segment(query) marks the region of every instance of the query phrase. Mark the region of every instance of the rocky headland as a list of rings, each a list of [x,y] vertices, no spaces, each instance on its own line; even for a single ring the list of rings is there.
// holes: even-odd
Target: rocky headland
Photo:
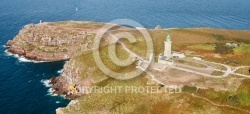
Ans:
[[[24,26],[15,37],[13,40],[9,40],[6,45],[9,47],[7,52],[18,55],[30,60],[39,61],[45,61],[49,62],[66,60],[70,60],[74,56],[76,56],[80,54],[87,53],[93,49],[93,40],[97,31],[104,25],[110,25],[114,27],[119,27],[122,29],[127,29],[129,28],[113,24],[101,23],[90,22],[84,21],[69,21],[65,22],[45,22],[37,24],[29,24]],[[52,78],[50,84],[54,85],[53,86],[53,94],[57,94],[62,95],[70,99],[74,99],[83,95],[85,93],[79,89],[82,86],[89,86],[93,83],[90,77],[89,80],[85,79],[82,83],[81,80],[80,73],[81,73],[80,69],[75,66],[75,62],[73,63],[70,61],[65,64],[64,69],[61,76]],[[112,41],[104,36],[104,40],[100,46],[104,46]],[[90,70],[88,74],[91,74]]]
[[[70,21],[69,22],[65,22],[49,23],[46,22],[37,24],[33,24],[25,25],[19,33],[13,40],[9,40],[6,45],[9,46],[8,52],[9,52],[23,56],[28,59],[32,60],[41,61],[52,61],[69,60],[74,54],[77,50],[85,51],[87,50],[91,50],[92,46],[92,39],[97,30],[97,28],[103,25],[103,23],[80,22],[76,22]]]

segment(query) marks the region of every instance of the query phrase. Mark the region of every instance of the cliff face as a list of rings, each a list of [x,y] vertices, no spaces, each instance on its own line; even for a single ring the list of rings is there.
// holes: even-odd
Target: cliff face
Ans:
[[[61,76],[52,78],[50,83],[54,86],[52,86],[53,92],[55,94],[64,95],[66,98],[73,99],[77,98],[84,95],[86,93],[83,88],[86,87],[90,87],[95,82],[93,78],[91,78],[91,75],[88,75],[88,77],[84,77],[81,75],[86,74],[92,74],[95,72],[93,71],[88,71],[88,73],[86,73],[88,69],[91,67],[89,65],[89,67],[84,64],[81,65],[80,63],[76,64],[75,61],[71,61],[70,59],[64,66],[63,72]],[[97,70],[96,66],[95,68],[94,66],[93,69]],[[79,68],[79,66],[82,66],[82,68]]]
[[[39,61],[51,61],[66,60],[70,59],[75,52],[76,51],[80,49],[81,49],[81,51],[89,50],[91,49],[91,45],[92,39],[93,38],[96,31],[96,28],[79,27],[80,28],[74,27],[76,23],[80,25],[85,26],[87,22],[78,23],[76,22],[62,22],[60,23],[47,23],[31,24],[24,26],[22,30],[19,33],[14,39],[7,42],[7,46],[9,46],[9,47],[8,51],[15,54],[26,57],[26,58]]]

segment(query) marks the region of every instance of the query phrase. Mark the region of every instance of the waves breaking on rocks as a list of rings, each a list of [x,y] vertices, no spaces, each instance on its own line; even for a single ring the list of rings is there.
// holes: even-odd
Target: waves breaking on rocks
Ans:
[[[52,87],[52,85],[48,83],[50,83],[50,82],[49,78],[48,80],[44,79],[46,80],[41,80],[41,84],[42,82],[44,86],[47,87]]]
[[[57,94],[53,94],[53,91],[51,87],[53,86],[50,84],[49,85],[50,81],[49,79],[43,79],[42,81],[41,79],[41,84],[42,82],[44,86],[50,89],[48,89],[48,94],[46,95],[55,96],[59,96]]]
[[[29,62],[38,63],[47,62],[45,61],[38,61],[26,59],[25,57],[21,56],[17,55],[19,54],[14,54],[7,51],[9,50],[5,50],[6,56],[12,56],[18,59],[19,62]]]
[[[59,70],[56,72],[61,75],[63,71],[63,69]]]

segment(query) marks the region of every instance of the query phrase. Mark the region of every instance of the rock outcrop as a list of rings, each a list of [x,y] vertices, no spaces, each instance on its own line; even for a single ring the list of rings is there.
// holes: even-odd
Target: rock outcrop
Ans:
[[[158,25],[154,28],[157,29],[162,29],[160,25]]]

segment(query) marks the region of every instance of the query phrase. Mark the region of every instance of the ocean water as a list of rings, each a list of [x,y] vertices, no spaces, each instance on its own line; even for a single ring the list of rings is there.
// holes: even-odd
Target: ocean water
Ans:
[[[0,3],[0,113],[55,113],[55,109],[59,107],[65,107],[70,101],[58,96],[53,96],[49,94],[50,89],[48,85],[46,85],[47,80],[54,76],[58,76],[57,71],[63,68],[64,62],[38,63],[34,63],[9,55],[5,53],[6,47],[3,46],[7,41],[15,36],[24,25],[31,23],[38,23],[39,20],[48,21],[81,20],[104,22],[108,22],[117,19],[131,19],[138,22],[148,28],[154,28],[157,24],[167,28],[180,27],[178,28],[195,27],[208,27],[228,29],[249,30],[250,28],[250,0],[240,0],[236,1],[230,0],[153,0],[34,0],[1,0]]]

